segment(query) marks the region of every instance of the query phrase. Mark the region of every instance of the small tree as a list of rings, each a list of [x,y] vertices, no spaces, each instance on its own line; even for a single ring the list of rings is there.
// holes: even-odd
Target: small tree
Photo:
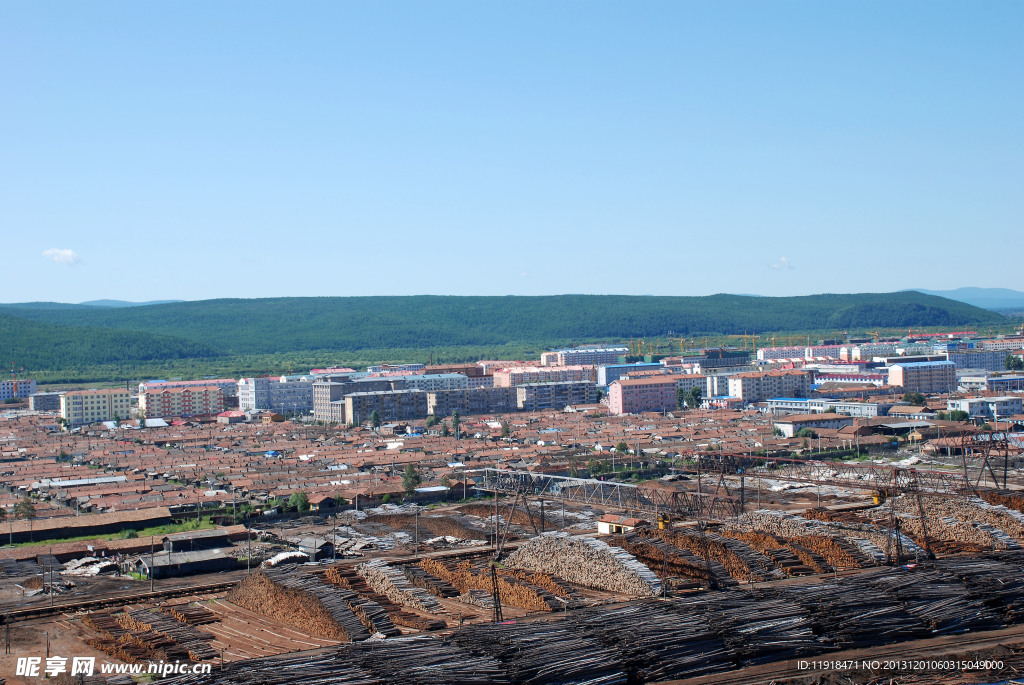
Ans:
[[[6,520],[8,513],[6,507],[4,507],[0,506],[0,522],[2,522]]]
[[[444,474],[440,480],[440,484],[446,488],[450,490],[452,486],[452,482],[448,474]]]
[[[288,502],[289,507],[293,508],[299,512],[304,512],[310,510],[310,505],[308,497],[305,492],[299,491],[292,494],[289,499]]]
[[[36,516],[36,510],[34,505],[30,498],[26,496],[15,505],[14,510],[15,517],[26,520],[34,519]]]
[[[628,451],[628,445],[625,441],[621,441],[615,446],[615,450],[621,454]]]
[[[371,413],[370,418],[370,423],[374,429],[379,428],[381,424],[380,416],[378,410],[374,409]]]
[[[591,475],[598,475],[603,472],[604,468],[604,464],[596,458],[589,461],[587,467]]]
[[[455,435],[456,439],[459,439],[460,417],[459,413],[457,410],[453,412],[452,421],[452,429]]]
[[[503,421],[501,425],[501,437],[506,438],[510,437],[511,433],[510,425],[508,421]]]
[[[687,407],[691,409],[696,409],[701,406],[702,398],[702,391],[699,387],[695,386],[689,390],[686,400]]]
[[[442,437],[450,437],[451,433],[448,423],[444,422],[442,425],[442,431],[441,433]]]
[[[384,504],[389,503],[391,500],[391,494],[389,493],[385,493],[381,499],[381,502]]]
[[[682,410],[684,407],[688,394],[686,390],[680,387],[677,387],[676,393],[677,409]]]
[[[1014,371],[1020,371],[1024,370],[1024,358],[1011,353],[1006,356],[1004,365],[1006,369]]]
[[[924,405],[926,401],[925,397],[922,393],[918,392],[911,393],[905,393],[902,399],[912,405],[919,406]]]
[[[403,473],[402,480],[402,485],[404,490],[407,494],[411,494],[422,481],[421,477],[414,465],[410,463],[406,467]]]
[[[431,415],[427,417],[425,422],[425,426],[429,428],[439,424],[439,419],[435,415]]]

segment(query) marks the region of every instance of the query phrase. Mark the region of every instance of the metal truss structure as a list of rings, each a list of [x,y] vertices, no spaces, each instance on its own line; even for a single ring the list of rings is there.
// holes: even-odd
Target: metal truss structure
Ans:
[[[740,501],[730,496],[721,494],[720,487],[711,493],[695,492],[672,488],[654,487],[591,479],[558,476],[521,471],[484,468],[481,480],[474,486],[479,490],[493,492],[500,495],[521,495],[525,497],[546,498],[619,509],[654,516],[665,514],[676,518],[723,519],[737,516],[742,510]]]

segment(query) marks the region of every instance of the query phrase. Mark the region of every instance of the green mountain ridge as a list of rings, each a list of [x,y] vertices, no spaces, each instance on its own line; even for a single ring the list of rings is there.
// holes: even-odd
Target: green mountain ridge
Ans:
[[[182,359],[209,359],[243,355],[271,355],[304,352],[447,348],[496,348],[510,344],[557,345],[583,341],[776,331],[831,330],[996,324],[1006,321],[998,314],[959,302],[912,291],[877,294],[828,294],[782,298],[721,295],[690,297],[583,295],[481,297],[430,296],[221,299],[123,307],[55,306],[51,303],[0,306],[0,353],[31,369],[58,369],[82,365]]]

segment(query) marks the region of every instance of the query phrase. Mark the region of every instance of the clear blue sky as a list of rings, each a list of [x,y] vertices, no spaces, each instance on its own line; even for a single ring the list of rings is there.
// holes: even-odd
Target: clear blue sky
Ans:
[[[300,295],[625,293],[692,295],[725,292],[774,295],[980,286],[1024,289],[1024,2],[552,2],[25,2],[6,2],[0,12],[0,202],[5,278],[0,300],[191,299]]]

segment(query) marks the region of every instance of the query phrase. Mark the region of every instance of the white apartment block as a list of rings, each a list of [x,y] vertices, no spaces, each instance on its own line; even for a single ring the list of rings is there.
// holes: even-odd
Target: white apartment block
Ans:
[[[237,384],[239,403],[239,409],[243,411],[267,410],[283,414],[308,413],[313,410],[313,386],[316,376],[294,375],[293,376],[241,378]]]
[[[11,399],[28,399],[31,395],[36,393],[36,381],[33,379],[6,379],[0,381],[0,401]]]
[[[906,392],[937,393],[949,392],[957,388],[956,367],[952,361],[932,361],[896,364],[889,367],[889,378],[888,385],[903,387]]]
[[[805,397],[810,393],[813,376],[812,372],[802,371],[771,371],[761,372],[740,373],[729,377],[728,382],[729,396],[741,399],[744,403],[752,403],[775,397]]]
[[[625,347],[614,347],[610,348],[591,348],[565,349],[542,353],[541,358],[541,366],[567,366],[616,364],[620,357],[629,355],[629,349]]]
[[[952,399],[947,400],[947,411],[962,411],[967,412],[971,419],[989,419],[1004,418],[1024,414],[1024,400],[1020,397],[1010,396],[1002,397],[987,397]]]

